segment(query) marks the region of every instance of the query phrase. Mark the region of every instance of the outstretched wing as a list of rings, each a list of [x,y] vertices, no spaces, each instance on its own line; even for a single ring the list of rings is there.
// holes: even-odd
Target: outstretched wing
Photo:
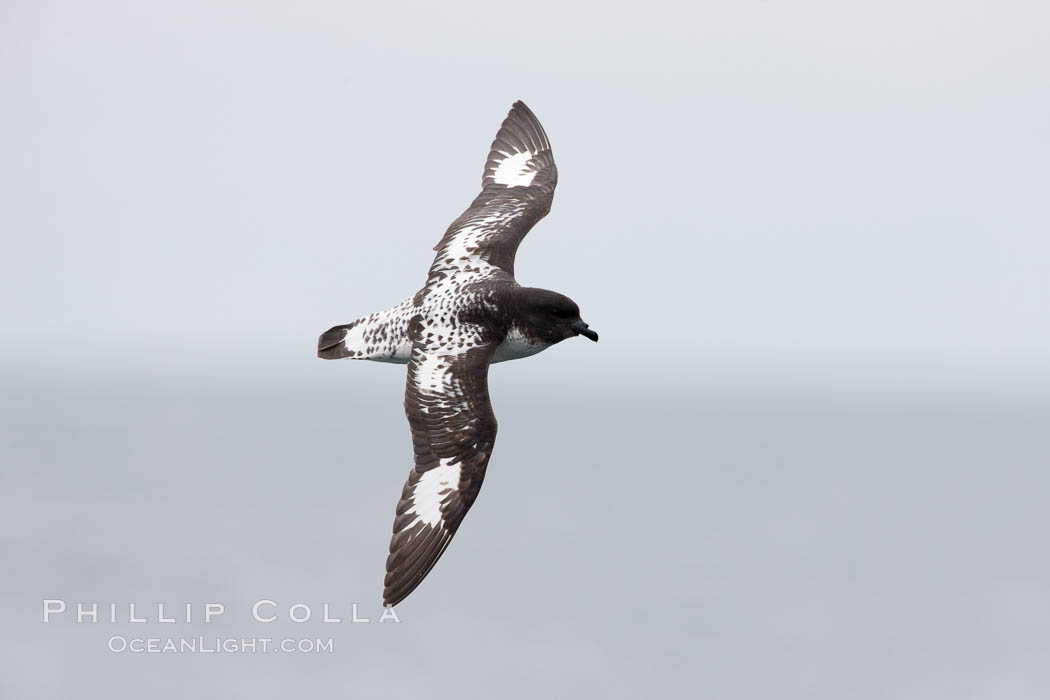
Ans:
[[[537,118],[523,102],[518,101],[513,106],[493,141],[484,170],[481,192],[466,211],[451,225],[435,249],[437,253],[428,278],[428,287],[458,273],[470,273],[482,279],[500,271],[513,276],[514,257],[519,244],[535,223],[549,212],[557,180],[557,171],[549,141]]]
[[[413,341],[405,398],[405,407],[414,446],[414,464],[397,505],[384,586],[384,605],[396,605],[415,589],[441,556],[479,492],[496,435],[497,424],[489,398],[487,382],[488,367],[497,344],[484,338],[480,329],[459,325],[448,335],[427,327],[421,315],[409,323],[409,336]]]

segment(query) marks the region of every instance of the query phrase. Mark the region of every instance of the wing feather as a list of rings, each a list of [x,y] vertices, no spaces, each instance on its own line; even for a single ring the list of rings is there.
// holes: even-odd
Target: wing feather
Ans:
[[[549,141],[539,121],[527,106],[519,101],[514,104],[492,143],[483,173],[482,190],[469,207],[448,229],[435,248],[437,252],[431,268],[427,288],[451,276],[472,275],[482,278],[505,273],[513,278],[516,249],[532,227],[549,212],[557,182],[557,170]]]
[[[485,341],[480,334],[461,325],[457,330],[457,339],[447,336],[439,343],[425,332],[428,328],[420,315],[409,324],[413,344],[406,385],[405,408],[413,440],[414,464],[397,505],[384,584],[384,605],[396,605],[415,589],[432,568],[445,550],[480,490],[496,435],[497,425],[488,394],[487,371],[497,343]]]

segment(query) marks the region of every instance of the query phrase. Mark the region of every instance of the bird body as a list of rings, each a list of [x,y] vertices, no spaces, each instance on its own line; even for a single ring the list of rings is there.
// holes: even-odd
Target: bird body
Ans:
[[[317,355],[324,359],[364,359],[408,365],[405,404],[414,449],[414,464],[397,506],[384,589],[384,605],[395,605],[416,588],[441,556],[481,488],[498,426],[489,399],[487,380],[489,364],[531,356],[567,338],[582,335],[597,342],[598,336],[581,320],[578,306],[570,298],[553,291],[521,286],[514,279],[514,257],[519,243],[537,221],[548,213],[558,177],[548,139],[537,119],[523,103],[517,101],[502,124],[486,161],[481,192],[435,246],[436,255],[423,288],[394,307],[330,329],[320,336]]]

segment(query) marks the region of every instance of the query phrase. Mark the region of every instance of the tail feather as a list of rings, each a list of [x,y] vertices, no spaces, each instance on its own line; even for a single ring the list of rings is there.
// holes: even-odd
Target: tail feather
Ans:
[[[384,362],[407,363],[410,355],[411,344],[407,336],[408,320],[412,317],[413,299],[409,298],[393,308],[364,317],[349,324],[335,326],[321,334],[318,341],[318,357],[325,359],[364,359]]]
[[[349,356],[348,351],[343,342],[348,331],[354,324],[348,324],[334,327],[324,332],[320,337],[318,343],[318,356],[323,359],[339,359]]]

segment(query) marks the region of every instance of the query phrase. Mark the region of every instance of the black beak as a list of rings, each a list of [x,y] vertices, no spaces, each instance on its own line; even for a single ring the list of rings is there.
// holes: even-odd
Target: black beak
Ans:
[[[599,338],[598,334],[594,331],[589,329],[589,325],[581,320],[578,320],[573,323],[571,327],[580,335],[584,336],[595,342],[598,342]]]

